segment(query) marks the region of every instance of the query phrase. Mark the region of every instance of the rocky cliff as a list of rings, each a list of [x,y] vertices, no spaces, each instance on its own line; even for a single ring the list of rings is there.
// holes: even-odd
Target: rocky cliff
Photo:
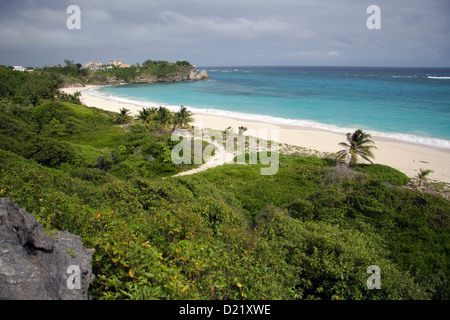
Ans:
[[[132,79],[133,80],[128,80],[128,83],[144,83],[167,82],[199,81],[208,80],[210,79],[208,75],[206,70],[201,70],[199,73],[194,65],[189,67],[186,67],[176,72],[168,74],[164,76],[159,76],[152,74],[145,73],[139,74]],[[102,76],[98,79],[93,81],[92,80],[87,83],[97,85],[115,85],[119,84],[124,83],[124,79],[119,79],[114,76]],[[85,86],[82,84],[78,83],[71,81],[73,82],[65,82],[64,87],[72,87]]]
[[[196,81],[209,80],[210,79],[205,69],[199,72],[198,73],[196,67],[193,66],[182,70],[179,72],[169,74],[163,77],[158,77],[154,75],[142,75],[135,78],[133,82],[144,82],[148,83],[155,82],[173,82],[192,81]]]
[[[15,300],[84,300],[89,299],[88,288],[94,277],[91,270],[91,261],[93,250],[85,250],[81,238],[66,231],[59,231],[51,236],[47,235],[43,228],[34,217],[13,203],[7,198],[0,198],[0,299]]]

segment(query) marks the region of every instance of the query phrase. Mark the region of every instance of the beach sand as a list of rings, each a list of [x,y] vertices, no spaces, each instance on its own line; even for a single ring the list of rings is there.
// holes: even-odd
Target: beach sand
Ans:
[[[440,181],[450,183],[450,150],[425,146],[393,139],[382,138],[372,136],[378,149],[374,150],[375,159],[373,162],[390,166],[404,173],[410,177],[416,177],[420,169],[430,169],[434,171],[428,176],[430,180]],[[258,133],[265,130],[277,129],[279,136],[277,140],[281,143],[298,146],[326,153],[334,153],[342,149],[338,144],[346,139],[345,134],[318,129],[305,127],[279,125],[256,121],[251,121],[212,115],[194,114],[195,124],[204,128],[209,128],[223,130],[228,127],[232,127],[238,133],[238,127],[243,126],[253,130]],[[67,93],[73,93],[79,90],[82,94],[82,100],[85,105],[116,112],[123,108],[130,110],[135,115],[143,107],[135,104],[118,102],[90,95],[86,90],[95,86],[87,86],[80,88],[66,88],[60,89]]]

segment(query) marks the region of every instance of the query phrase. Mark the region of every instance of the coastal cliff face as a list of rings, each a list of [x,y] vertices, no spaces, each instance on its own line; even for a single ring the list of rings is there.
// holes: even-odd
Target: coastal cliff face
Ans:
[[[126,83],[142,83],[165,82],[172,82],[195,81],[210,80],[206,70],[198,71],[196,66],[191,64],[187,61],[181,61],[171,62],[163,60],[154,61],[147,60],[140,64],[123,66],[103,65],[97,68],[83,67],[79,67],[75,65],[62,67],[58,66],[46,67],[41,70],[45,72],[49,71],[53,75],[57,75],[61,88],[74,87],[83,87],[86,85],[114,85]]]
[[[158,77],[154,75],[145,75],[137,76],[132,82],[152,83],[153,82],[173,82],[192,81],[196,81],[209,80],[210,79],[205,69],[197,73],[197,68],[193,66],[182,71],[170,74],[164,77]]]
[[[88,289],[94,277],[91,270],[91,261],[93,250],[85,250],[80,237],[66,232],[58,231],[51,237],[46,234],[43,228],[34,217],[13,203],[7,198],[0,198],[0,300],[89,300]],[[73,287],[70,283],[71,279],[75,280]],[[79,278],[71,278],[71,274]]]

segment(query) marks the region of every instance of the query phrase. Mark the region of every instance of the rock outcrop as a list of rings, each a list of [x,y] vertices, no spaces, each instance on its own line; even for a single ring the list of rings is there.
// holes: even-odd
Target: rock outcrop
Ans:
[[[180,68],[177,72],[166,74],[168,75],[163,76],[159,76],[151,74],[141,73],[137,75],[132,79],[128,80],[127,83],[145,83],[168,82],[174,82],[195,81],[210,80],[206,70],[203,70],[197,73],[197,68],[194,66]],[[98,78],[89,82],[89,84],[94,85],[116,85],[124,83],[124,79],[119,79],[114,76],[98,76]],[[67,80],[62,87],[81,87],[86,86],[80,83],[75,83]]]
[[[85,250],[81,238],[66,231],[59,231],[50,237],[34,217],[13,203],[7,198],[0,198],[0,299],[15,300],[89,300],[88,289],[94,277],[92,273],[91,261],[93,250]]]
[[[202,71],[194,76],[192,80],[196,81],[209,80],[209,77],[206,71],[207,70],[202,70]]]
[[[196,81],[209,80],[209,77],[206,71],[207,70],[203,70],[198,73],[196,67],[192,66],[180,72],[167,75],[166,77],[156,79],[156,81],[161,82],[173,82],[192,81]]]

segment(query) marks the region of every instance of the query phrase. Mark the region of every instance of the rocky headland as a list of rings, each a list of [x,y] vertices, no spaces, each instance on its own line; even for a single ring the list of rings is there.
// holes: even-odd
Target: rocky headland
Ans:
[[[93,80],[89,81],[89,78],[83,82],[69,77],[65,77],[62,88],[79,87],[83,87],[87,84],[92,85],[116,85],[125,83],[145,83],[168,82],[198,81],[209,80],[209,76],[206,70],[198,71],[195,66],[190,66],[181,68],[175,72],[162,76],[144,72],[136,72],[136,75],[131,79],[124,80],[113,75],[97,77]]]

